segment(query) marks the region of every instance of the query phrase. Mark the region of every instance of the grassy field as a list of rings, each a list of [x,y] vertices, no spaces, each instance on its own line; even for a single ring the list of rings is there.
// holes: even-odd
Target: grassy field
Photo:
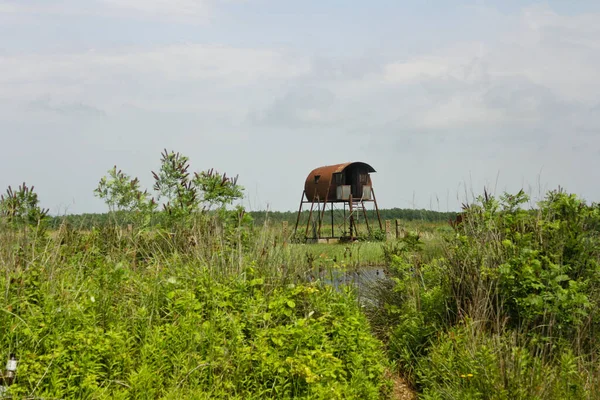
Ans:
[[[453,232],[448,222],[404,221],[399,220],[399,235],[396,239],[395,221],[391,221],[392,231],[389,235],[382,235],[383,240],[372,241],[368,240],[360,240],[350,243],[289,243],[289,256],[295,259],[302,260],[309,265],[326,266],[335,266],[343,268],[349,267],[354,268],[359,267],[382,266],[389,262],[385,256],[385,249],[397,243],[408,234],[417,234],[423,244],[425,252],[433,254],[439,251],[444,237]],[[280,224],[267,224],[265,228],[277,235],[283,235],[283,230]],[[321,233],[324,238],[331,233],[325,227]],[[361,226],[360,233],[364,234],[368,232],[365,226]]]

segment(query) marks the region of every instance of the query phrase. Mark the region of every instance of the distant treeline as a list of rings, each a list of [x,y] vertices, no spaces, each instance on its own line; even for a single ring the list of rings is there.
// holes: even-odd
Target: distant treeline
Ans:
[[[55,216],[48,217],[48,221],[51,228],[58,228],[63,221],[75,227],[82,229],[87,229],[97,226],[102,226],[115,221],[120,225],[126,226],[134,220],[125,213],[120,213],[111,215],[107,213],[87,213],[75,215]],[[390,209],[380,209],[379,211],[382,221],[389,220],[417,221],[432,222],[443,222],[453,219],[457,216],[457,212],[443,212],[421,209],[407,209],[394,208]],[[298,214],[297,211],[288,211],[284,212],[274,211],[251,211],[247,212],[252,216],[255,225],[263,225],[267,217],[270,222],[279,223],[286,221],[291,225],[296,223]],[[344,217],[344,212],[341,208],[334,211],[334,223],[337,224],[343,223]],[[309,210],[304,210],[300,217],[301,224],[307,222],[309,214]],[[369,220],[376,220],[377,216],[375,210],[368,210],[367,213]],[[327,223],[332,220],[330,210],[326,210],[323,220]],[[161,214],[156,212],[156,216],[152,219],[151,224],[156,224],[160,223]],[[363,213],[361,212],[357,214],[358,219],[363,219]],[[313,212],[313,220],[317,212],[316,208]],[[346,208],[345,214],[347,218],[349,212]]]
[[[441,212],[422,209],[407,209],[393,208],[391,209],[380,209],[379,213],[382,221],[389,220],[417,221],[434,222],[438,222],[447,221],[456,217],[458,213],[454,212]],[[296,222],[298,215],[297,211],[277,212],[256,211],[250,213],[255,220],[255,224],[263,224],[268,214],[269,221],[280,222],[287,221],[291,224]],[[344,210],[334,210],[334,222],[339,223],[343,221],[344,217]],[[300,220],[306,222],[311,211],[305,209],[300,216]],[[374,210],[367,210],[367,216],[370,220],[378,218]],[[330,221],[331,213],[328,208],[324,215],[324,222]],[[359,219],[363,219],[363,213],[359,212],[357,215]],[[346,208],[346,217],[349,212]],[[313,215],[318,211],[314,210]]]

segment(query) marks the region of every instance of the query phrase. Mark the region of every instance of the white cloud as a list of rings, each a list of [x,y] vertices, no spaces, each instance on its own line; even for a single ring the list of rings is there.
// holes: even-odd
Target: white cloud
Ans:
[[[198,94],[202,98],[212,95],[218,96],[236,89],[289,79],[305,73],[310,67],[306,61],[276,50],[250,49],[216,46],[190,45],[174,45],[151,49],[133,49],[126,51],[92,51],[74,54],[0,56],[0,98],[26,102],[49,95],[60,101],[93,103],[103,107],[131,103],[149,108],[158,107],[181,109],[197,108],[198,104],[190,104],[189,95]],[[219,101],[215,97],[216,102],[204,104],[209,108],[217,106]],[[178,88],[178,92],[173,92],[174,88]]]
[[[91,15],[121,18],[150,19],[171,20],[177,22],[205,23],[214,15],[216,4],[228,1],[244,1],[242,0],[58,0],[53,2],[32,0],[0,0],[0,14],[27,15],[56,15],[79,16]]]
[[[383,77],[386,83],[395,84],[407,84],[424,82],[442,77],[447,78],[452,78],[467,81],[472,81],[480,78],[472,68],[478,66],[473,62],[479,60],[484,56],[486,49],[485,42],[469,42],[467,43],[459,43],[447,48],[438,50],[432,54],[426,54],[414,57],[408,60],[398,61],[387,64],[384,68]]]
[[[101,3],[113,9],[136,13],[141,13],[141,16],[150,17],[158,17],[165,18],[173,17],[189,19],[208,19],[212,10],[212,5],[214,1],[204,0],[101,0]]]
[[[413,122],[415,127],[421,129],[436,129],[441,130],[456,127],[471,128],[476,127],[483,128],[505,122],[506,116],[502,110],[496,110],[485,107],[478,96],[466,96],[457,96],[438,106],[424,111],[417,116]]]
[[[600,65],[600,13],[575,16],[560,16],[546,7],[526,8],[518,18],[492,14],[496,23],[489,25],[512,26],[513,30],[500,32],[494,40],[459,44],[406,60],[388,63],[380,77],[382,81],[396,88],[416,84],[414,98],[419,100],[410,117],[415,127],[443,129],[469,125],[490,127],[509,122],[532,123],[559,117],[558,113],[567,118],[571,117],[573,107],[579,107],[583,112],[600,104],[600,81],[597,70]],[[500,106],[498,95],[506,100]]]
[[[61,15],[78,17],[88,15],[106,15],[109,10],[96,0],[88,1],[66,0],[45,1],[43,0],[0,0],[0,17],[4,14],[9,16],[14,20],[16,16],[37,16],[37,17]]]

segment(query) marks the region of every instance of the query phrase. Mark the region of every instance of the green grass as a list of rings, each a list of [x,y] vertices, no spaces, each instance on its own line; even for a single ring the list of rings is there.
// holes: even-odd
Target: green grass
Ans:
[[[298,258],[304,258],[308,265],[321,266],[331,266],[335,265],[340,266],[356,267],[361,266],[381,266],[385,261],[383,257],[382,243],[374,242],[362,242],[360,243],[334,244],[323,244],[319,243],[311,244],[290,244],[289,249],[291,257]]]
[[[15,352],[19,360],[18,379],[9,392],[17,398],[36,396],[45,398],[128,399],[222,398],[243,399],[262,398],[373,399],[386,397],[388,385],[384,375],[387,364],[382,344],[371,335],[368,322],[362,313],[353,290],[338,290],[318,282],[309,283],[305,278],[311,269],[270,231],[257,231],[249,238],[234,240],[224,231],[207,235],[210,229],[200,226],[174,238],[156,230],[125,235],[120,230],[94,229],[88,232],[65,229],[41,237],[4,226],[0,228],[0,259],[3,269],[0,279],[0,358],[7,358],[9,352]]]
[[[291,257],[299,260],[304,259],[308,265],[324,266],[353,267],[351,268],[378,266],[386,266],[389,262],[385,256],[384,248],[401,245],[401,238],[396,240],[395,235],[384,241],[360,241],[344,243],[331,243],[289,244],[289,251]],[[432,258],[440,254],[440,250],[444,241],[442,232],[446,232],[443,225],[438,224],[429,231],[422,231],[416,230],[407,232],[418,233],[424,246],[424,252]],[[403,231],[403,236],[407,233]]]

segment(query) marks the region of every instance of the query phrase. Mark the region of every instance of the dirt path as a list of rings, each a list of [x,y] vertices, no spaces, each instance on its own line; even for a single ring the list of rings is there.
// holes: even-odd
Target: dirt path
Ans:
[[[392,399],[397,400],[417,400],[417,395],[409,386],[402,377],[395,373],[388,372],[387,372],[389,379],[390,377],[393,383],[392,392]]]

